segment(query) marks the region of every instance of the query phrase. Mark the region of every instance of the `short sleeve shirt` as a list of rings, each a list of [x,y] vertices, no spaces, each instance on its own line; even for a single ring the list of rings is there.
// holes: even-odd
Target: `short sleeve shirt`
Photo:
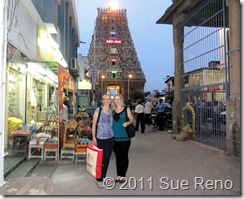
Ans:
[[[97,123],[98,124],[97,129],[97,138],[100,139],[108,139],[113,137],[112,123],[113,119],[112,115],[112,111],[110,108],[110,113],[108,116],[102,109],[101,114],[99,120]],[[99,113],[99,106],[95,111]]]
[[[144,113],[144,107],[140,104],[138,104],[135,109],[135,113]]]

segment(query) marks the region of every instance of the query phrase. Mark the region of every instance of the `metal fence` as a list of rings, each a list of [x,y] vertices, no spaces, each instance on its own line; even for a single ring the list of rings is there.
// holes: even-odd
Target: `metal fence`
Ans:
[[[196,133],[195,140],[224,150],[225,148],[226,127],[225,118],[225,111],[226,99],[229,93],[228,72],[228,60],[227,53],[228,47],[228,30],[227,11],[225,3],[225,0],[203,0],[191,9],[186,15],[182,24],[182,28],[184,31],[184,35],[181,39],[183,44],[183,61],[181,67],[181,108],[185,106],[187,102],[194,108],[196,120],[195,131]],[[193,122],[191,116],[186,110],[184,119],[189,123]]]

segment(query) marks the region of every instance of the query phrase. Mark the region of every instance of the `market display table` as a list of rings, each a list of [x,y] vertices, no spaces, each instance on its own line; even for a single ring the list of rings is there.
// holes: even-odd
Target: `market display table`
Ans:
[[[74,162],[76,163],[81,162],[85,162],[86,160],[86,154],[87,148],[89,141],[88,139],[84,138],[79,138],[77,135],[77,140],[76,138],[77,142],[75,147]]]
[[[13,142],[13,151],[14,153],[19,152],[23,152],[25,155],[27,151],[28,137],[29,136],[14,136],[13,139],[14,139]]]
[[[58,150],[59,152],[58,148],[58,144],[46,144],[45,142],[44,149],[44,160],[51,159],[58,160],[59,155]]]
[[[28,159],[35,158],[41,158],[39,159],[43,160],[44,149],[44,145],[42,144],[29,144]]]
[[[27,148],[28,142],[30,135],[30,133],[25,131],[13,131],[10,133],[10,137],[13,137],[13,151],[14,153],[19,152],[23,152],[25,155],[27,152]]]
[[[75,152],[74,158],[74,162],[76,163],[81,162],[86,162],[86,152]]]
[[[67,159],[71,159],[73,161],[74,160],[75,150],[69,149],[61,149],[61,151],[60,160]]]

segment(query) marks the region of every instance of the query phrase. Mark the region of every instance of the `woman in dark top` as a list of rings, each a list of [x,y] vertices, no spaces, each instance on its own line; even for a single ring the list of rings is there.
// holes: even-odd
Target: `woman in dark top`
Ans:
[[[112,107],[114,115],[113,116],[113,122],[112,127],[114,134],[114,151],[116,159],[117,178],[116,176],[115,181],[115,182],[119,182],[123,181],[123,177],[126,177],[126,173],[128,168],[129,163],[129,159],[128,155],[131,142],[130,138],[128,138],[125,127],[134,121],[133,116],[131,110],[124,105],[124,103],[123,98],[121,94],[116,94],[112,102]],[[130,121],[126,121],[126,116],[125,111],[127,111],[127,115]]]

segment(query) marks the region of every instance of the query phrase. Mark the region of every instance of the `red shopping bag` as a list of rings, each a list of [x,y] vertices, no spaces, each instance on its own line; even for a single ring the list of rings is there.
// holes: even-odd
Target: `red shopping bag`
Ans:
[[[92,175],[93,177],[97,178],[101,178],[102,174],[102,164],[103,154],[103,150],[98,148],[97,146],[93,145],[89,145],[87,146],[86,157],[86,171]]]

